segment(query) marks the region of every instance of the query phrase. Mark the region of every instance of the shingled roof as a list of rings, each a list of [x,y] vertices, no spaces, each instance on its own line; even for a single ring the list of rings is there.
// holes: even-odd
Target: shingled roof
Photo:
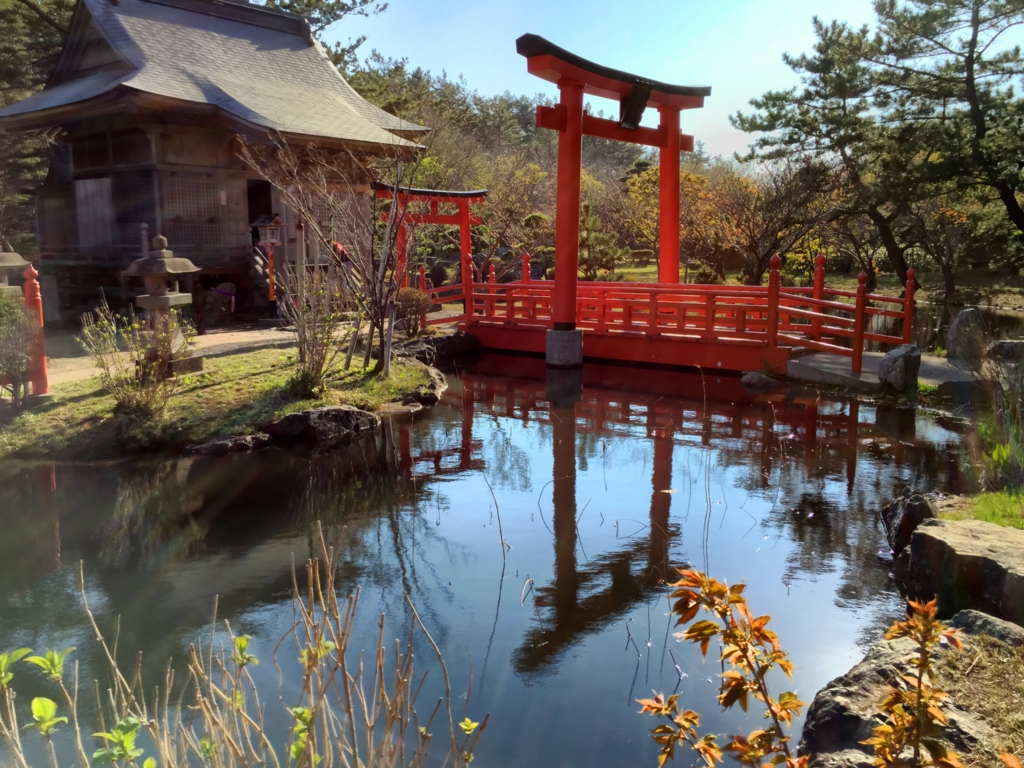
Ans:
[[[211,110],[243,132],[282,133],[307,138],[411,148],[419,146],[405,139],[428,130],[387,113],[364,100],[342,77],[311,34],[307,20],[302,16],[230,0],[78,0],[70,32],[58,65],[45,90],[0,111],[0,129],[15,130],[43,127],[83,116],[110,101],[128,97],[166,109],[181,106]]]

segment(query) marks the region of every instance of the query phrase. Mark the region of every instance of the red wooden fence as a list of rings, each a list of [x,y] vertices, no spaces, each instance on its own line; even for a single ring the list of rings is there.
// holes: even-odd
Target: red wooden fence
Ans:
[[[859,274],[857,291],[838,290],[825,287],[824,256],[818,256],[813,287],[781,287],[780,258],[773,256],[767,286],[686,285],[658,283],[582,282],[578,283],[576,327],[601,336],[636,336],[770,347],[803,347],[849,357],[853,373],[861,373],[864,342],[898,345],[911,342],[915,285],[913,269],[909,273],[904,299],[866,293],[866,274]],[[429,318],[428,324],[460,322],[470,329],[474,326],[496,326],[538,330],[550,328],[554,282],[529,280],[529,257],[523,257],[523,280],[497,284],[492,266],[487,283],[474,283],[468,302],[463,285],[427,288],[435,304],[464,303],[463,315]],[[902,319],[901,336],[869,332],[867,325],[872,317]]]

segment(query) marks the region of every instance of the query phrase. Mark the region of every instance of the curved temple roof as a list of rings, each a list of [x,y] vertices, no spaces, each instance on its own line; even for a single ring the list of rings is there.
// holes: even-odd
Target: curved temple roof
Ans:
[[[634,88],[650,89],[649,105],[672,104],[685,108],[700,106],[699,102],[711,94],[711,86],[672,85],[618,70],[592,62],[568,51],[535,34],[525,34],[516,40],[517,53],[530,60],[529,70],[532,74],[557,84],[561,78],[567,77],[583,83],[585,92],[591,95],[614,99],[628,98]]]
[[[238,128],[321,139],[410,148],[418,146],[404,139],[428,130],[386,113],[363,99],[343,78],[311,34],[305,17],[232,0],[78,0],[70,33],[57,68],[46,89],[0,111],[0,128],[23,130],[57,125],[85,115],[98,103],[128,97],[165,109],[186,107],[215,111]]]

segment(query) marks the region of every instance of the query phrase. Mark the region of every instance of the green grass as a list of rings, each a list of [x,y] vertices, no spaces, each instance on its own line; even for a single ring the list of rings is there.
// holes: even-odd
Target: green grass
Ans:
[[[962,504],[941,512],[940,516],[945,519],[959,520],[970,519],[983,521],[1006,527],[1024,529],[1024,491],[1004,491],[984,493],[968,499]]]
[[[266,349],[207,359],[205,373],[185,377],[172,395],[159,424],[125,434],[122,420],[114,414],[114,401],[94,379],[55,386],[53,399],[18,414],[0,414],[0,458],[91,459],[109,458],[149,450],[172,450],[226,436],[256,432],[259,426],[288,413],[316,406],[346,404],[372,411],[429,381],[423,367],[392,364],[392,376],[385,381],[355,364],[352,372],[340,372],[330,381],[328,391],[321,400],[297,399],[286,386],[294,369],[295,351],[276,349]]]

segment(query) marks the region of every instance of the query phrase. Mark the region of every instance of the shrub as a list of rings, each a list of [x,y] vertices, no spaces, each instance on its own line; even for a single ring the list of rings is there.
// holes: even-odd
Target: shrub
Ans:
[[[716,285],[724,283],[713,267],[703,262],[697,262],[697,268],[690,271],[690,282],[693,284],[703,284]]]
[[[174,309],[167,315],[168,321],[152,328],[130,309],[127,316],[116,316],[104,301],[98,308],[81,316],[82,330],[79,342],[92,358],[102,385],[115,399],[115,410],[125,415],[146,420],[161,413],[177,383],[169,374],[172,357],[185,351],[194,336],[194,329]]]
[[[410,768],[427,765],[435,726],[448,755],[436,764],[467,768],[488,719],[455,721],[447,670],[437,646],[409,600],[413,627],[404,646],[397,641],[387,650],[383,615],[379,623],[378,647],[365,655],[350,648],[359,602],[359,590],[347,598],[338,598],[333,575],[338,571],[338,559],[319,536],[321,559],[309,559],[302,574],[293,574],[295,621],[276,647],[298,651],[299,673],[288,685],[260,690],[250,670],[259,663],[247,635],[235,635],[226,621],[221,626],[225,642],[190,647],[186,670],[168,669],[161,688],[139,678],[139,666],[123,669],[89,609],[81,565],[78,585],[86,614],[109,673],[106,695],[97,701],[99,723],[109,725],[93,736],[103,741],[90,760],[82,740],[94,729],[79,727],[77,701],[90,689],[79,690],[77,670],[65,670],[65,660],[75,647],[34,656],[27,647],[0,654],[0,738],[13,765],[27,767],[22,731],[35,730],[56,768],[52,734],[65,727],[71,731],[79,766],[110,764],[140,768],[204,766],[235,768],[254,765],[301,768],[324,766],[363,766],[367,768]],[[413,641],[424,642],[435,652],[446,684],[444,699],[422,709],[430,715],[420,720],[416,708],[423,675],[415,676]],[[58,701],[37,695],[29,707],[20,706],[10,683],[27,661],[43,669]],[[282,688],[295,697],[285,706],[290,718],[285,738],[264,723],[266,704],[282,696]],[[274,665],[281,671],[275,650]]]
[[[17,406],[21,404],[27,394],[31,347],[36,338],[38,331],[35,320],[21,300],[9,294],[4,286],[0,283],[0,391],[6,390],[11,396],[13,405]]]
[[[797,757],[790,751],[790,737],[785,730],[805,706],[794,693],[784,692],[774,698],[769,687],[769,673],[776,668],[791,678],[794,666],[779,644],[777,635],[768,628],[770,616],[753,617],[743,596],[745,584],[729,586],[698,571],[680,570],[680,580],[672,584],[672,613],[679,617],[676,625],[690,625],[676,636],[699,645],[704,657],[716,637],[721,645],[721,668],[718,701],[725,710],[737,704],[746,712],[751,698],[764,704],[767,725],[745,736],[733,734],[726,745],[720,747],[714,734],[699,735],[700,714],[679,708],[679,694],[638,700],[644,712],[665,720],[652,733],[653,740],[661,746],[660,766],[673,757],[677,746],[695,750],[705,765],[712,766],[722,761],[724,752],[729,752],[741,764],[753,766],[784,764],[790,768],[804,768],[812,756]],[[880,768],[929,765],[945,768],[961,767],[958,759],[940,740],[946,719],[937,705],[946,695],[933,684],[932,655],[941,642],[960,647],[955,632],[936,620],[937,605],[935,600],[928,603],[909,602],[909,619],[895,622],[886,634],[886,639],[909,637],[918,645],[910,663],[914,673],[898,677],[878,712],[883,723],[874,729],[874,736],[863,743],[874,748],[874,764]],[[694,622],[700,612],[710,613],[713,619]]]
[[[444,264],[436,263],[428,270],[427,275],[434,287],[440,287],[448,283],[448,271]]]
[[[410,287],[401,289],[398,294],[396,304],[396,319],[400,321],[408,337],[412,338],[416,336],[420,329],[421,317],[432,305],[431,296],[426,292],[417,288]]]

